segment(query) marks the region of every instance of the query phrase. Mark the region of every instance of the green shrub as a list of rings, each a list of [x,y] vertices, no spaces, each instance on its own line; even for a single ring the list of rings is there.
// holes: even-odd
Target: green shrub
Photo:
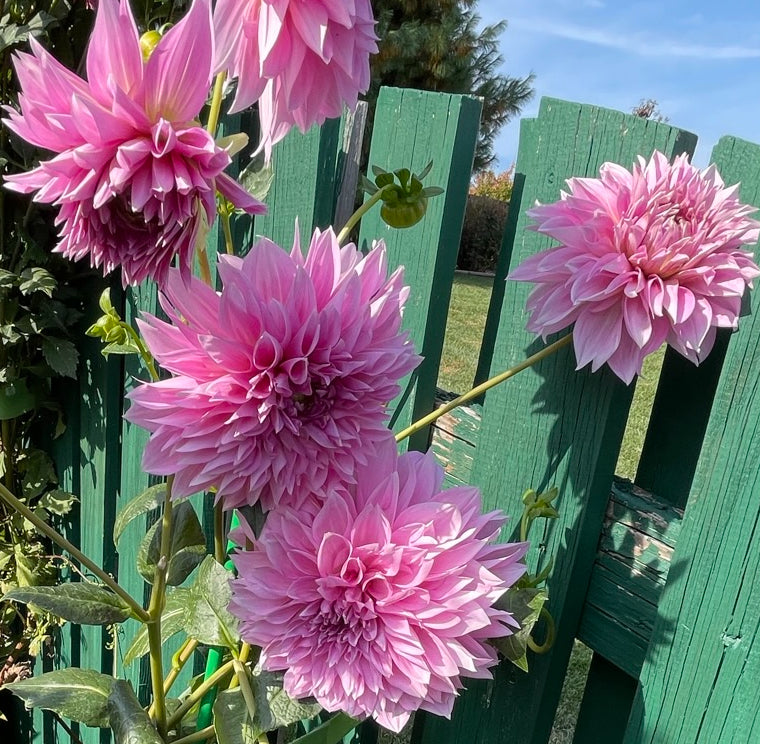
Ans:
[[[507,202],[487,196],[470,195],[468,199],[458,257],[456,266],[461,270],[488,272],[494,271],[499,254],[509,206]]]

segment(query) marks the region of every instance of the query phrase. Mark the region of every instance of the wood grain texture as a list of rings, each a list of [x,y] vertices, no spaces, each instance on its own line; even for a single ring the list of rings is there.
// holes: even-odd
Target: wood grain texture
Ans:
[[[625,744],[750,743],[760,742],[760,633],[760,596],[756,590],[760,577],[760,499],[760,391],[757,384],[760,379],[760,314],[742,318],[738,332],[731,338],[673,560],[683,562],[686,570],[668,580],[660,604],[654,634],[641,676],[640,692],[631,715]],[[741,200],[760,206],[760,147],[734,138],[722,138],[712,156],[727,183],[742,182]]]
[[[559,627],[554,648],[545,656],[532,659],[528,676],[503,663],[496,670],[493,682],[471,682],[456,705],[451,725],[427,716],[418,731],[418,740],[427,743],[464,740],[485,744],[512,740],[527,744],[544,744],[548,739],[569,655],[579,621],[632,391],[606,370],[593,375],[586,371],[576,372],[572,350],[566,347],[545,362],[486,394],[482,429],[473,464],[472,481],[483,489],[485,509],[499,507],[517,517],[521,512],[520,494],[529,486],[541,490],[556,484],[560,491],[560,518],[532,536],[533,545],[527,560],[534,568],[539,558],[553,554],[555,562],[549,587],[550,609]],[[567,177],[596,175],[602,162],[614,161],[630,167],[637,154],[648,156],[656,148],[670,155],[694,145],[694,137],[678,129],[599,108],[543,98],[537,121],[538,131],[519,152],[517,171],[526,174],[521,204],[555,201]],[[525,331],[525,302],[530,286],[507,285],[492,365],[494,371],[509,367],[543,346]],[[511,265],[550,245],[549,239],[527,231],[524,211],[518,219]]]
[[[378,99],[369,163],[391,171],[404,167],[419,173],[432,158],[433,167],[424,184],[445,187],[445,194],[429,200],[427,212],[423,220],[413,227],[401,230],[391,228],[384,223],[377,208],[368,213],[362,221],[359,243],[365,248],[378,238],[387,242],[389,266],[405,265],[405,280],[413,289],[405,310],[404,323],[424,361],[403,384],[403,392],[392,405],[394,430],[398,430],[432,410],[451,290],[478,129],[481,106],[475,99],[464,96],[425,92],[407,89],[383,88]],[[410,448],[427,449],[429,432],[425,430],[410,439]]]

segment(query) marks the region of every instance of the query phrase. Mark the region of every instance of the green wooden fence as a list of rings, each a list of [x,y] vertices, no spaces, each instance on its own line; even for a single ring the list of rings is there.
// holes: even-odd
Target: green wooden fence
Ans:
[[[493,681],[469,681],[449,721],[422,714],[415,716],[412,744],[544,744],[548,740],[573,641],[581,638],[594,652],[575,737],[576,744],[760,743],[760,602],[754,588],[760,576],[760,392],[760,317],[751,315],[735,334],[724,333],[708,362],[697,368],[668,352],[635,484],[615,480],[614,469],[634,389],[607,372],[576,372],[572,351],[565,349],[488,394],[482,404],[453,412],[411,442],[413,448],[431,447],[446,467],[448,483],[473,483],[482,488],[485,506],[519,515],[523,489],[559,486],[561,516],[536,537],[528,559],[532,565],[547,551],[556,558],[548,589],[559,635],[550,653],[532,658],[529,676],[505,663],[496,668]],[[404,321],[426,359],[392,407],[395,429],[435,407],[435,386],[481,105],[469,97],[385,88],[378,105],[369,161],[389,170],[435,163],[428,182],[446,187],[446,196],[432,200],[425,221],[407,231],[390,231],[373,212],[361,224],[360,244],[384,237],[393,263],[404,263],[412,294]],[[528,205],[557,199],[566,177],[595,175],[605,160],[629,167],[637,155],[693,153],[697,137],[674,127],[591,106],[544,98],[537,117],[522,121],[514,191],[476,379],[514,364],[541,346],[524,328],[527,286],[502,281],[512,266],[550,244],[545,237],[525,230]],[[128,361],[101,358],[97,343],[84,343],[81,380],[64,391],[69,401],[69,429],[55,448],[64,486],[82,495],[79,514],[67,534],[138,595],[144,588],[132,562],[147,525],[134,522],[116,553],[109,537],[118,508],[150,483],[138,466],[146,434],[122,421],[123,393],[139,370]],[[303,134],[291,134],[275,151],[269,216],[235,225],[238,241],[263,233],[289,248],[297,215],[302,236],[331,222],[352,156],[346,149],[351,116]],[[131,628],[115,646],[102,630],[64,630],[56,663],[119,670]],[[727,183],[742,182],[742,199],[760,206],[760,146],[724,137],[712,155]],[[36,743],[69,742],[69,735],[50,718],[36,718]],[[154,292],[149,287],[125,295],[126,314],[155,306]],[[137,663],[125,670],[140,694],[146,693],[147,670]],[[364,744],[377,741],[377,729],[365,724],[353,737]],[[78,733],[84,744],[108,738],[106,734],[84,729]],[[187,684],[189,669],[175,689]],[[176,646],[167,647],[167,664]]]

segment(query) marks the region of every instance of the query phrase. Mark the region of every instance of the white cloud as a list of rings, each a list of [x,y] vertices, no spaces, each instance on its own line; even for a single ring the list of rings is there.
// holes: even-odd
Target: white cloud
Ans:
[[[643,57],[672,57],[711,60],[727,60],[760,58],[760,48],[735,45],[711,45],[653,38],[650,34],[634,33],[623,33],[602,29],[590,28],[569,23],[558,23],[550,21],[526,18],[512,20],[511,26],[513,31],[527,30],[546,35],[624,51]]]

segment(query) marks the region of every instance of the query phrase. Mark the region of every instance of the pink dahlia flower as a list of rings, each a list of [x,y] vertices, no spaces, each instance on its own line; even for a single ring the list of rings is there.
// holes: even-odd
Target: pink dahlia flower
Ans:
[[[641,371],[644,357],[666,342],[697,365],[712,349],[717,328],[736,328],[743,292],[760,273],[751,253],[742,248],[758,242],[760,223],[747,216],[756,210],[738,201],[738,185],[727,189],[713,165],[700,173],[682,154],[671,165],[663,154],[656,151],[648,163],[641,157],[631,173],[613,162],[602,165],[599,178],[575,178],[568,180],[569,193],[562,192],[560,202],[535,207],[527,214],[538,223],[531,228],[556,239],[562,244],[528,258],[510,275],[511,279],[536,283],[526,305],[531,314],[527,329],[545,337],[574,323],[573,340],[579,369],[590,362],[594,372],[605,363],[627,384]]]
[[[527,544],[492,544],[506,518],[499,512],[481,515],[479,491],[468,486],[442,490],[443,471],[430,456],[410,452],[397,458],[393,447],[360,471],[351,495],[332,493],[310,514],[290,508],[270,512],[260,539],[234,557],[239,577],[233,584],[232,612],[239,617],[242,638],[262,647],[261,661],[266,670],[285,670],[284,687],[293,698],[312,696],[328,711],[340,710],[359,718],[372,717],[387,728],[397,732],[418,708],[449,717],[463,677],[488,678],[498,655],[487,639],[510,635],[519,625],[509,613],[493,608],[495,602],[523,573]]]
[[[217,48],[216,70],[229,70],[230,75],[238,79],[238,88],[232,111],[241,110],[258,100],[262,131],[261,146],[269,157],[272,145],[284,137],[294,124],[305,132],[311,125],[323,123],[325,119],[340,116],[344,106],[355,107],[359,93],[367,91],[370,81],[369,55],[377,51],[372,10],[369,0],[218,0],[214,12]]]
[[[121,265],[125,285],[138,283],[149,276],[162,282],[175,255],[179,256],[180,265],[188,273],[195,243],[205,237],[203,228],[214,220],[216,190],[250,213],[262,213],[265,207],[223,173],[231,158],[195,120],[206,100],[212,73],[213,43],[209,0],[196,0],[187,15],[160,40],[146,63],[142,57],[137,29],[127,0],[101,0],[87,54],[87,82],[71,73],[31,38],[32,54],[16,54],[15,65],[22,91],[19,97],[20,113],[10,109],[6,125],[29,143],[58,154],[29,173],[7,177],[9,188],[24,193],[36,192],[35,200],[60,206],[57,222],[62,225],[57,251],[74,260],[89,255],[91,264],[108,272]]]
[[[405,333],[400,333],[401,311],[408,294],[401,268],[387,279],[385,246],[379,242],[364,259],[352,244],[341,249],[332,230],[315,232],[305,259],[297,240],[290,255],[269,240],[260,239],[244,259],[224,255],[218,268],[225,287],[219,295],[196,279],[187,284],[171,272],[161,305],[173,323],[169,324],[150,316],[140,326],[149,347],[162,366],[174,375],[171,379],[140,386],[130,394],[132,404],[126,418],[153,432],[143,458],[148,473],[175,474],[174,495],[180,497],[214,486],[228,509],[260,501],[266,510],[285,500],[298,505],[311,493],[324,493],[333,479],[352,481],[356,464],[366,460],[378,444],[393,438],[387,428],[386,404],[399,393],[399,380],[419,362]]]

